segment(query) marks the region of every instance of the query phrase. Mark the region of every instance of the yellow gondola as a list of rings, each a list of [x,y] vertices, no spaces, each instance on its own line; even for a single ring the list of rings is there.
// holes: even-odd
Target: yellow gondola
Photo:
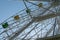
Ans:
[[[18,15],[14,16],[15,21],[16,20],[19,20],[20,19],[19,15]]]
[[[43,3],[39,3],[38,6],[38,7],[42,7],[43,5]]]

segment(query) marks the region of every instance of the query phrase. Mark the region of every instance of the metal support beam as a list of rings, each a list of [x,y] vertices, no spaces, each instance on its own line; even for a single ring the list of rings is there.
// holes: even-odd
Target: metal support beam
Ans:
[[[49,2],[60,1],[60,0],[25,0],[28,1],[38,1]]]
[[[32,28],[23,38],[23,39],[28,36],[29,32],[30,34],[31,32],[32,31],[36,28],[39,23],[35,25],[36,26]]]
[[[56,36],[52,36],[44,38],[38,38],[35,40],[60,40],[60,35],[54,35]]]
[[[56,19],[53,25],[49,30],[44,37],[47,37],[53,30],[53,36],[54,36],[56,24]]]
[[[29,1],[42,1],[47,2],[51,2],[53,0],[26,0]]]
[[[53,37],[55,35],[55,31],[56,25],[57,18],[55,18],[54,26],[53,31]]]
[[[58,30],[57,31],[59,32],[57,34],[60,34],[60,18],[58,18],[57,23],[58,24]],[[60,17],[60,16],[59,16]]]
[[[45,29],[43,28],[45,28],[50,24],[52,23],[49,23],[46,25],[41,29],[37,31],[34,35],[29,38],[30,39],[34,37],[35,36],[37,35],[35,34],[39,34],[37,33],[42,32],[40,31]],[[42,26],[42,25],[41,24],[41,26]],[[39,27],[38,26],[38,28],[39,28]]]
[[[41,21],[52,18],[57,17],[55,16],[60,16],[60,13],[54,14],[55,13],[50,13],[52,14],[48,14],[43,16],[34,17],[34,19],[36,22]]]
[[[49,30],[44,37],[47,37],[53,30],[53,25]]]
[[[18,31],[11,37],[10,36],[9,40],[13,40],[15,38],[20,34],[28,27],[34,22],[33,20],[24,27]]]

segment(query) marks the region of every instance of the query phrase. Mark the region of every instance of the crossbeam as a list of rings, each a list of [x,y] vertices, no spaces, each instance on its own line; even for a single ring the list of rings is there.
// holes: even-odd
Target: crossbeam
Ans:
[[[28,27],[35,21],[32,20],[31,22],[26,25],[26,26],[22,28],[13,35],[14,36],[9,37],[9,40],[13,40],[15,38],[21,33]]]
[[[60,13],[54,14],[55,13],[50,13],[52,14],[48,14],[43,16],[34,17],[34,19],[36,22],[41,21],[52,18],[57,17],[55,16],[60,16]]]
[[[60,40],[60,35],[55,35],[53,38],[53,36],[42,38],[38,38],[35,40]]]

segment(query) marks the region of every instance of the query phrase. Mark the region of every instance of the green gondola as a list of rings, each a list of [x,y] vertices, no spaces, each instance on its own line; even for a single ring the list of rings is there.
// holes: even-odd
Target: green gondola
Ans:
[[[3,28],[7,28],[9,26],[7,22],[5,23],[3,23],[2,26]]]
[[[20,19],[19,15],[17,15],[13,18],[16,20],[19,20]]]
[[[29,9],[27,9],[26,12],[29,13],[32,11]]]

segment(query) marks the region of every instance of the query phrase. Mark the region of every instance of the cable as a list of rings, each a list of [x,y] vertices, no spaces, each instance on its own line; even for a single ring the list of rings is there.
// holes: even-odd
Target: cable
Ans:
[[[27,6],[24,0],[23,1],[23,2],[28,11],[31,11]],[[28,15],[32,18],[32,16],[30,12],[29,13]]]

